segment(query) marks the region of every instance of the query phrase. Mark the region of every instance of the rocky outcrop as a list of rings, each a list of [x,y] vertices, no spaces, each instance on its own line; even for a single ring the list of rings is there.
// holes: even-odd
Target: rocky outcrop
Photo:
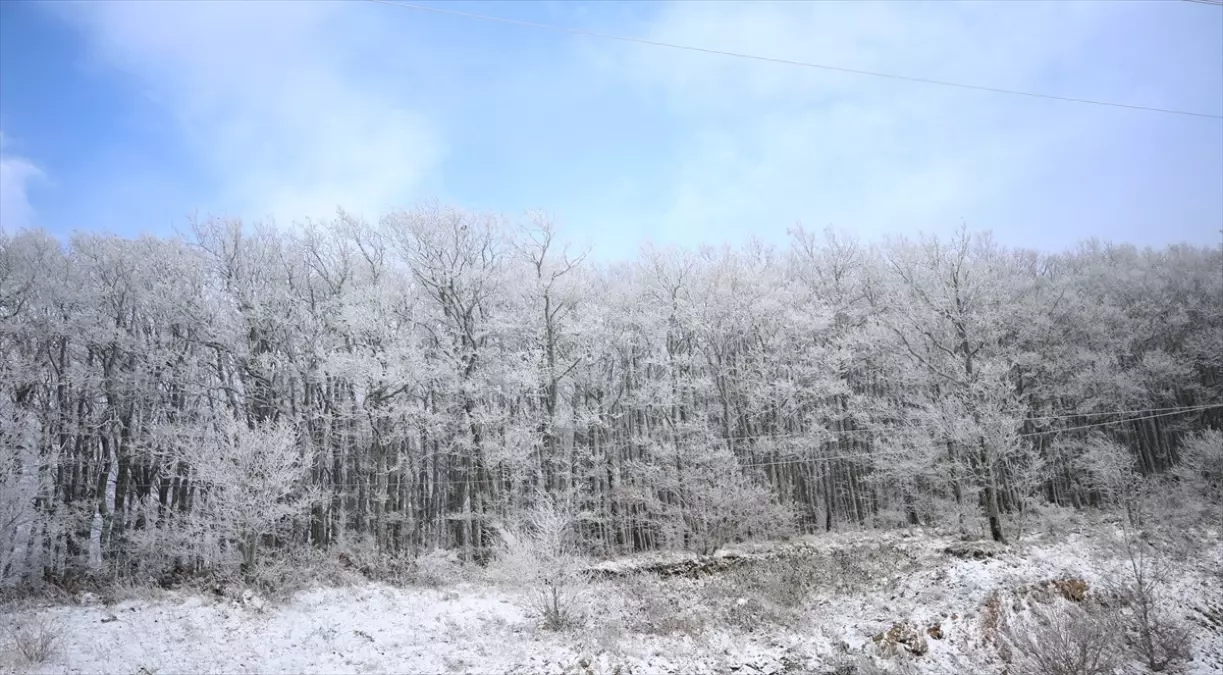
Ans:
[[[896,623],[888,630],[873,637],[872,641],[876,644],[886,653],[896,653],[902,650],[917,656],[925,654],[929,649],[929,645],[926,639],[912,622],[906,620]]]
[[[748,561],[748,557],[735,555],[726,555],[722,556],[704,556],[686,559],[657,562],[645,562],[629,566],[609,567],[594,567],[587,570],[594,578],[620,578],[648,572],[664,578],[680,577],[685,578],[698,578],[724,572],[739,566]]]

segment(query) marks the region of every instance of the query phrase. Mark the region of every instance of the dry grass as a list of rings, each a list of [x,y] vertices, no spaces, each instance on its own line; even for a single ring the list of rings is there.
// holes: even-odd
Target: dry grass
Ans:
[[[634,633],[665,636],[670,635],[699,636],[713,618],[707,608],[702,607],[702,597],[696,590],[697,582],[682,582],[685,588],[677,588],[681,582],[675,581],[663,581],[645,578],[638,578],[620,582],[616,586],[614,592],[621,594],[625,601],[626,619],[625,628]]]
[[[988,594],[982,604],[981,626],[982,640],[984,644],[996,642],[999,630],[1003,622],[1003,605],[1000,593],[995,590]]]
[[[755,633],[777,629],[791,629],[802,623],[813,598],[819,596],[839,596],[883,590],[896,575],[911,569],[917,562],[913,555],[894,546],[882,545],[857,545],[843,551],[824,552],[807,547],[789,547],[698,578],[669,577],[662,580],[646,572],[617,580],[613,591],[625,599],[627,630],[643,634],[699,636],[711,626],[723,626],[742,633]]]

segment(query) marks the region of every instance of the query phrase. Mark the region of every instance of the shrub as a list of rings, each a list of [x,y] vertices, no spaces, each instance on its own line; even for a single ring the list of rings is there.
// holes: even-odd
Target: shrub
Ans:
[[[13,650],[30,664],[42,664],[51,658],[54,654],[60,639],[61,632],[59,624],[52,620],[34,617],[21,621],[10,631],[9,640]]]
[[[1175,473],[1193,489],[1206,497],[1208,501],[1217,504],[1223,501],[1223,431],[1215,430],[1204,430],[1190,436],[1185,439],[1180,449],[1181,461]]]
[[[1164,672],[1176,664],[1188,659],[1191,636],[1188,625],[1176,619],[1169,609],[1167,600],[1163,592],[1171,569],[1168,563],[1146,544],[1127,533],[1125,540],[1126,561],[1124,573],[1120,577],[1120,582],[1113,585],[1112,593],[1131,610],[1122,616],[1122,624],[1131,644],[1151,672]]]
[[[414,562],[414,577],[416,582],[425,586],[436,587],[445,585],[453,582],[461,576],[461,563],[456,552],[437,549],[418,556]]]
[[[886,665],[865,654],[841,654],[832,658],[827,665],[829,669],[821,673],[821,675],[908,675],[915,672],[910,662],[906,661],[891,662]]]
[[[736,574],[750,593],[767,599],[780,606],[788,608],[797,608],[804,605],[813,592],[827,583],[826,570],[815,557],[785,556],[777,559],[768,560],[743,570],[737,570]]]
[[[708,623],[715,620],[705,602],[706,598],[698,592],[698,583],[686,580],[661,580],[643,577],[619,582],[617,590],[622,593],[627,605],[626,627],[633,632],[664,636],[676,634],[696,636],[704,631]]]
[[[991,642],[996,643],[999,629],[1003,627],[1003,608],[1001,596],[998,591],[994,590],[987,595],[982,604],[981,626],[983,642],[987,644]]]
[[[302,459],[296,440],[294,428],[287,422],[264,425],[251,430],[244,422],[228,417],[218,420],[216,433],[207,436],[205,449],[199,451],[195,466],[198,482],[206,488],[206,496],[195,514],[204,524],[204,529],[218,533],[226,548],[239,552],[241,573],[247,576],[255,574],[261,548],[265,539],[290,530],[295,519],[307,517],[311,506],[321,498],[318,489],[309,484],[310,465]]]
[[[998,647],[1004,658],[1011,657],[1011,672],[1017,675],[1110,675],[1120,664],[1121,631],[1113,614],[1097,606],[1062,605],[1050,608],[1032,607],[1028,616],[1017,615],[1000,625]]]
[[[504,528],[490,570],[492,579],[524,590],[528,609],[540,617],[547,629],[558,630],[577,625],[582,619],[581,606],[590,585],[586,570],[586,561],[578,554],[573,535],[574,518],[546,500],[533,511],[523,525]]]

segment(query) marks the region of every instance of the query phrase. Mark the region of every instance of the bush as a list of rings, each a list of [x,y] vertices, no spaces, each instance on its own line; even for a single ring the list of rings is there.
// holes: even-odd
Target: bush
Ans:
[[[414,560],[414,578],[416,583],[431,587],[442,586],[453,582],[461,577],[462,567],[461,563],[456,552],[437,549],[421,555]]]
[[[504,528],[489,572],[491,579],[519,588],[524,592],[528,609],[541,618],[545,627],[553,631],[578,625],[583,619],[581,607],[590,585],[586,570],[586,561],[578,554],[573,535],[574,518],[549,502],[543,502],[521,526]]]
[[[1098,606],[1090,605],[1085,607],[1064,605],[1050,608],[1033,607],[1027,616],[1015,616],[1000,625],[998,647],[1004,658],[1010,657],[1011,665],[1010,671],[1016,675],[1109,675],[1121,664],[1121,630],[1113,614]]]
[[[1172,502],[1166,514],[1171,515],[1190,527],[1206,525],[1212,527],[1223,527],[1223,430],[1206,430],[1186,437],[1180,449],[1180,462],[1172,474],[1180,484],[1162,493]]]
[[[792,555],[766,560],[734,571],[730,574],[739,581],[745,594],[763,598],[777,605],[787,608],[797,608],[803,606],[814,591],[828,584],[828,569],[813,557]]]
[[[1223,431],[1215,430],[1204,430],[1190,436],[1185,439],[1180,449],[1181,461],[1176,472],[1178,476],[1210,501],[1217,504],[1223,501]]]
[[[35,617],[21,621],[10,631],[9,640],[14,652],[20,655],[28,664],[43,664],[55,654],[61,633],[60,626],[55,621]]]
[[[1191,636],[1188,625],[1176,619],[1170,611],[1163,592],[1172,569],[1168,563],[1144,542],[1128,534],[1123,542],[1127,556],[1124,572],[1116,577],[1121,581],[1113,585],[1112,592],[1130,610],[1122,615],[1122,624],[1131,644],[1151,672],[1163,672],[1188,659]]]
[[[841,654],[832,658],[827,665],[828,669],[820,675],[908,675],[915,672],[911,663],[906,661],[892,662],[886,665],[865,654]]]
[[[672,579],[664,580],[645,575],[638,577],[616,581],[611,592],[622,597],[625,606],[622,611],[624,626],[629,632],[664,636],[676,634],[696,636],[701,634],[709,623],[715,620],[699,591],[700,583],[684,579]]]
[[[270,551],[262,555],[242,574],[238,574],[236,569],[230,568],[213,574],[213,579],[224,580],[224,586],[233,589],[253,590],[259,594],[279,601],[289,599],[295,592],[321,584],[340,585],[347,581],[325,553],[308,549],[290,549],[279,551]]]
[[[254,575],[265,538],[291,530],[294,521],[306,518],[312,505],[321,499],[318,489],[309,483],[310,465],[302,459],[296,440],[294,428],[287,422],[264,425],[252,430],[243,422],[228,416],[218,420],[216,433],[207,437],[208,445],[199,452],[195,463],[196,479],[206,490],[206,497],[193,513],[205,530],[217,533],[225,549],[239,552],[240,571],[247,576]]]

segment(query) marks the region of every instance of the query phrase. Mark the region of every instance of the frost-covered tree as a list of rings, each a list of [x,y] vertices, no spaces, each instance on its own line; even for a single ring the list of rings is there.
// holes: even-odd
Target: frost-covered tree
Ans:
[[[1109,467],[1123,466],[1143,486],[1181,481],[1176,495],[1201,504],[1219,497],[1213,450],[1222,424],[1223,249],[1186,246],[1147,250],[1095,241],[1052,255],[1003,248],[978,233],[868,245],[841,233],[795,230],[784,249],[759,244],[699,250],[645,248],[633,259],[598,264],[567,253],[559,230],[538,213],[515,219],[427,203],[369,223],[346,214],[289,229],[222,219],[196,221],[185,239],[80,234],[62,243],[37,231],[0,234],[0,424],[4,514],[19,513],[20,526],[5,528],[10,569],[26,579],[199,570],[219,562],[218,553],[364,547],[388,556],[442,547],[476,559],[490,554],[497,522],[515,522],[547,499],[560,499],[572,518],[569,534],[591,551],[609,553],[665,547],[712,548],[722,541],[771,535],[790,516],[801,530],[973,521],[978,513],[991,534],[1004,538],[1033,502],[1114,509],[1127,502]],[[285,459],[260,488],[271,502],[235,497],[217,457]],[[244,501],[294,510],[272,523],[242,525],[234,504]],[[236,426],[218,437],[218,419]]]
[[[197,516],[221,550],[232,547],[239,551],[243,573],[252,574],[258,561],[258,552],[265,539],[281,536],[292,530],[295,520],[303,518],[317,497],[308,481],[309,467],[295,441],[295,431],[285,422],[249,427],[243,422],[227,417],[219,422],[214,436],[200,444],[194,468],[201,489],[207,495]]]
[[[1025,315],[1023,310],[1031,290],[1030,281],[1015,268],[1021,262],[1000,249],[987,237],[974,237],[964,230],[948,243],[931,238],[919,242],[897,241],[883,253],[889,274],[879,304],[878,321],[887,329],[898,348],[926,378],[925,391],[914,395],[922,410],[921,421],[946,444],[951,483],[958,500],[962,498],[962,479],[979,492],[992,539],[1003,541],[1001,483],[1008,464],[1022,461],[1028,445],[1018,434],[1025,412],[1014,382],[1017,331]]]
[[[7,450],[0,456],[0,587],[24,581],[36,551],[30,546],[36,542],[36,502],[40,489],[40,474],[36,446],[37,432],[31,425],[32,420],[17,414],[6,401],[0,400],[0,446]]]
[[[407,265],[428,306],[416,323],[425,334],[436,361],[429,402],[443,424],[429,431],[435,442],[449,446],[448,461],[454,462],[457,492],[454,510],[461,514],[461,543],[468,559],[488,544],[483,520],[487,512],[487,492],[481,488],[492,476],[485,461],[485,446],[489,433],[483,418],[488,411],[483,395],[497,385],[485,376],[498,348],[497,322],[505,279],[505,243],[500,221],[490,215],[471,214],[460,209],[430,206],[393,214],[384,219],[382,226],[403,262]]]

